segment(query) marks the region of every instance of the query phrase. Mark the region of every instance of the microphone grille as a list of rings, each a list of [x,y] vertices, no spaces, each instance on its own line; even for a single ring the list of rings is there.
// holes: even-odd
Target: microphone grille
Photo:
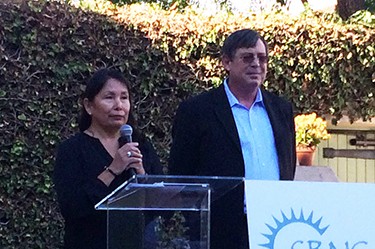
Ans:
[[[123,136],[131,136],[133,131],[132,127],[130,125],[126,124],[124,125],[122,125],[120,129],[120,135]]]

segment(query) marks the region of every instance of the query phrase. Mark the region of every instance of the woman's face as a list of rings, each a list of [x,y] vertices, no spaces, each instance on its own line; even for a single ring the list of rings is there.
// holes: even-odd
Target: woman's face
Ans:
[[[129,93],[126,85],[115,79],[109,79],[99,93],[95,97],[93,101],[89,101],[85,98],[85,107],[87,112],[91,115],[92,119],[91,126],[98,126],[104,129],[118,129],[127,122],[130,109],[130,104]]]

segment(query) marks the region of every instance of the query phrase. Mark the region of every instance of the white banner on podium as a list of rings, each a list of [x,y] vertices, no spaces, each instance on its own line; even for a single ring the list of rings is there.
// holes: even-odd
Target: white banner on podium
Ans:
[[[309,182],[275,181],[265,181],[245,180],[246,203],[249,231],[250,249],[375,249],[375,184],[355,183]]]

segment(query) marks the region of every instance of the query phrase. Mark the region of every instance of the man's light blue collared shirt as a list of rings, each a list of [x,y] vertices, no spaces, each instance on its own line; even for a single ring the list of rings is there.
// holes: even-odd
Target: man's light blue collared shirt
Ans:
[[[278,159],[272,128],[263,100],[261,91],[258,89],[255,101],[249,109],[240,103],[230,90],[227,84],[227,80],[225,79],[224,84],[225,91],[229,101],[239,135],[242,153],[245,166],[245,178],[255,180],[279,180],[280,176],[279,172]]]

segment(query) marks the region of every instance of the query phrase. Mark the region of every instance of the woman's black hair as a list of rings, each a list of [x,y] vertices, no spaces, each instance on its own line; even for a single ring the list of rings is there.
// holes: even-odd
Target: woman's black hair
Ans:
[[[131,103],[128,118],[128,124],[132,126],[136,126],[135,120],[132,114],[132,100],[131,95],[130,82],[123,76],[121,72],[112,69],[108,69],[104,68],[106,69],[101,69],[94,73],[87,83],[85,91],[81,97],[82,105],[81,114],[79,120],[79,128],[81,132],[82,132],[89,128],[92,120],[90,115],[87,112],[83,104],[83,101],[86,97],[89,101],[93,101],[95,97],[102,89],[106,83],[110,79],[115,79],[124,84],[127,88],[129,93],[130,103]]]

